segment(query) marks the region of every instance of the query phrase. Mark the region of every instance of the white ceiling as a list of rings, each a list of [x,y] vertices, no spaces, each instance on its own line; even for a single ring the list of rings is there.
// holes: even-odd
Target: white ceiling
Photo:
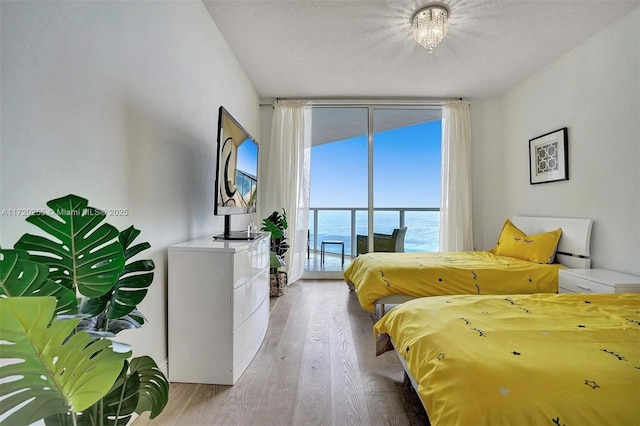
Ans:
[[[312,129],[312,146],[368,134],[368,112],[366,108],[351,108],[329,107],[327,108],[313,108]],[[433,109],[389,109],[379,108],[374,111],[374,132],[378,132],[435,120],[441,119],[443,111],[439,108]]]
[[[448,98],[483,99],[496,96],[538,71],[630,11],[640,6],[640,0],[444,0],[451,10],[449,33],[431,55],[416,43],[410,36],[409,18],[417,8],[430,2],[426,0],[344,0],[338,1],[316,0],[261,1],[241,0],[203,0],[217,26],[256,88],[260,98]]]

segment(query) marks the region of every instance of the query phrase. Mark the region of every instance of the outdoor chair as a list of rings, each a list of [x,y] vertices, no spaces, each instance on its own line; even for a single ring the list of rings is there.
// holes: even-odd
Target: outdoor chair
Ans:
[[[397,228],[393,230],[392,234],[388,234],[374,233],[374,252],[404,252],[404,243],[407,227],[400,228]],[[363,254],[368,252],[368,236],[364,235],[357,235],[357,255]]]

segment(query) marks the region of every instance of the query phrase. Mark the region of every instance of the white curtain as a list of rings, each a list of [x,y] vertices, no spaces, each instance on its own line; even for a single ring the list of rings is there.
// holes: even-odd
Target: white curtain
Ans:
[[[472,224],[471,173],[470,109],[468,103],[461,101],[444,102],[442,114],[442,153],[440,227],[440,252],[473,250]]]
[[[271,138],[267,148],[266,163],[261,165],[263,179],[260,191],[261,200],[259,213],[261,218],[265,218],[274,211],[282,212],[283,207],[286,212],[288,221],[287,238],[290,247],[285,256],[285,260],[289,283],[296,281],[303,275],[305,265],[309,208],[309,189],[311,134],[311,107],[309,103],[293,101],[277,101],[274,105]]]

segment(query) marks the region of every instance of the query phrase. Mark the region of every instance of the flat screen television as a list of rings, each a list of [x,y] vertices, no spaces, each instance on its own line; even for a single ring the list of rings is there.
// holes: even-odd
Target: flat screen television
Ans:
[[[231,231],[231,215],[256,213],[256,208],[258,181],[258,161],[259,145],[228,111],[222,105],[219,109],[218,124],[214,214],[220,216],[225,215],[224,233],[213,237],[217,239],[236,240],[250,240],[256,238],[259,233],[244,231]]]

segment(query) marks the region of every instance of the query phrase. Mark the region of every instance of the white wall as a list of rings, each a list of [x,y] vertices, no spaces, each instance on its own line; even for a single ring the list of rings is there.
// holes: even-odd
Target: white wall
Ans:
[[[498,98],[482,101],[477,106],[483,122],[474,121],[474,222],[476,242],[480,249],[492,247],[505,217],[517,214],[547,216],[588,217],[595,220],[591,243],[593,268],[604,268],[631,273],[640,274],[640,9],[637,9]],[[569,180],[537,185],[529,185],[528,139],[568,126],[569,148]]]
[[[472,202],[474,249],[483,250],[494,247],[504,219],[510,215],[505,211],[503,191],[504,176],[499,172],[502,168],[496,166],[504,163],[502,144],[502,112],[499,106],[499,100],[494,99],[485,101],[472,101],[470,105],[472,136]],[[502,221],[494,219],[502,217]]]
[[[72,193],[88,198],[92,206],[104,209],[128,209],[128,216],[107,218],[108,222],[121,229],[134,225],[142,231],[140,241],[149,241],[153,248],[142,254],[153,259],[156,265],[155,280],[140,308],[149,321],[143,328],[118,336],[134,345],[134,355],[150,354],[161,366],[166,361],[167,246],[197,237],[222,232],[223,220],[213,216],[213,191],[218,106],[224,105],[251,134],[258,134],[260,121],[257,94],[201,2],[80,2],[74,1],[15,2],[1,1],[0,5],[1,55],[1,175],[0,209],[26,209],[43,208],[48,200]],[[11,248],[24,232],[40,232],[19,216],[0,216],[0,245]],[[249,217],[243,216],[233,223],[245,229]],[[194,332],[203,325],[194,323]]]
[[[260,107],[260,117],[261,127],[259,137],[260,146],[267,146],[270,144],[271,136],[273,113],[273,106],[265,103],[268,101],[263,101]],[[255,222],[260,225],[262,222],[262,218],[266,217],[271,214],[272,211],[268,211],[266,206],[262,203],[258,203]],[[267,150],[263,149],[260,152],[259,164],[262,165],[268,164],[268,159]],[[265,182],[266,168],[260,165],[258,181]],[[258,185],[258,200],[262,199],[265,197],[263,186]]]

